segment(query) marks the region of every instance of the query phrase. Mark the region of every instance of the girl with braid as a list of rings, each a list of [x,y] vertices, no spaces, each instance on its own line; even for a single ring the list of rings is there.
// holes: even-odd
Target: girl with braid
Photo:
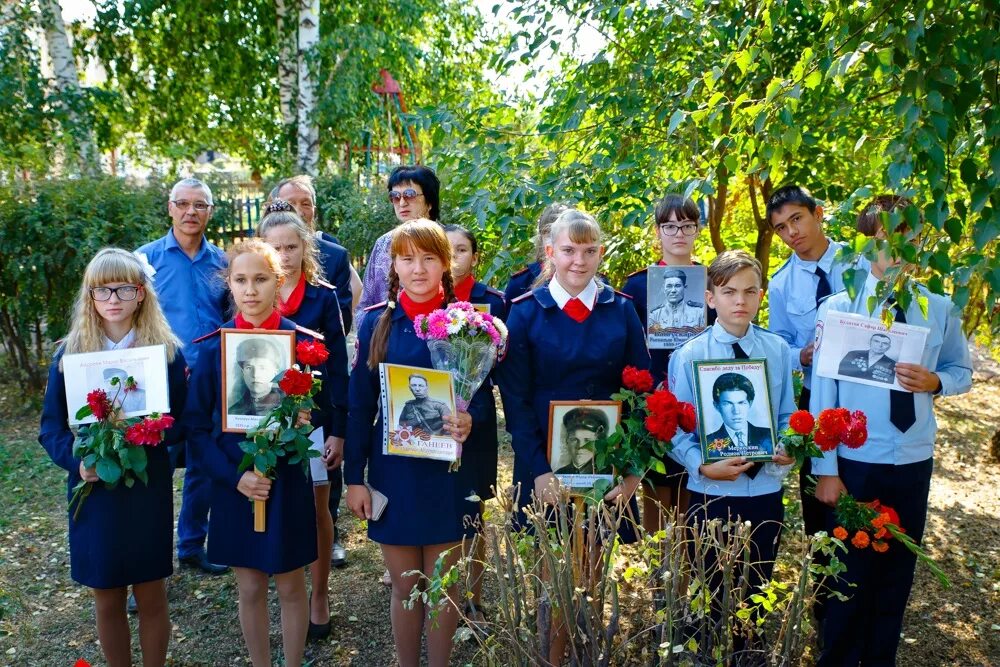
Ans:
[[[344,469],[348,506],[357,517],[368,521],[368,537],[379,543],[391,578],[391,621],[399,666],[419,666],[425,607],[418,599],[408,610],[402,605],[421,578],[411,572],[433,573],[436,559],[444,552],[446,569],[459,560],[461,540],[472,537],[479,521],[479,504],[465,499],[471,495],[472,475],[466,467],[449,474],[447,462],[383,454],[383,416],[380,404],[379,364],[384,362],[432,368],[428,346],[415,335],[413,320],[418,315],[427,314],[454,300],[454,286],[451,273],[451,247],[443,229],[437,223],[424,219],[402,223],[391,235],[388,301],[365,309],[359,328],[357,350],[349,385],[349,406]],[[457,621],[455,590],[448,589],[452,600],[427,628],[427,659],[430,665],[448,665]],[[473,420],[467,412],[444,416],[445,430],[461,444],[469,435]],[[372,497],[365,483],[366,467],[370,484],[389,499],[379,519],[372,520]]]

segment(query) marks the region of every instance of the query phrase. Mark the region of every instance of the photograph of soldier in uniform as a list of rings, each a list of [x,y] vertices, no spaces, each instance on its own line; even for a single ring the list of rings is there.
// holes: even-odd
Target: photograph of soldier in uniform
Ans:
[[[223,363],[225,370],[223,391],[225,410],[224,420],[228,430],[246,430],[255,426],[281,402],[285,394],[279,389],[276,379],[280,372],[291,367],[294,342],[294,332],[240,333],[233,331],[223,331]]]
[[[615,401],[597,401],[567,402],[553,401],[550,408],[549,443],[549,459],[552,469],[561,482],[571,487],[575,487],[573,476],[583,476],[585,482],[578,486],[589,488],[593,485],[594,476],[606,476],[610,479],[611,471],[596,468],[596,442],[613,432],[620,418],[621,404]]]
[[[731,362],[696,362],[696,372],[699,376],[698,409],[701,420],[702,443],[706,461],[735,457],[756,458],[769,461],[773,454],[775,438],[772,429],[773,422],[763,361],[748,361],[735,364]],[[722,366],[735,366],[740,369],[711,373]]]
[[[893,342],[887,334],[881,333],[875,333],[869,338],[869,350],[856,350],[848,352],[842,359],[839,365],[839,373],[844,376],[867,379],[888,384],[892,384],[895,380],[895,368],[896,360],[888,355]]]
[[[429,397],[429,382],[425,375],[412,372],[409,376],[409,388],[414,398],[405,402],[397,422],[398,426],[423,431],[431,435],[445,435],[443,418],[451,414],[451,410],[447,403]]]
[[[704,297],[706,281],[706,268],[701,266],[673,267],[655,266],[649,268],[647,286],[647,322],[648,342],[650,349],[674,349],[702,331],[707,325],[707,311]]]

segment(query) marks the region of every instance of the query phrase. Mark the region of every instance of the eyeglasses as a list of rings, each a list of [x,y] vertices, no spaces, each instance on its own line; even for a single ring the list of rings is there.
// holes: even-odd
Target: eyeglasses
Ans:
[[[123,285],[115,288],[105,287],[98,287],[90,288],[89,292],[93,300],[102,302],[110,300],[112,295],[116,295],[122,301],[130,301],[136,299],[139,287],[132,285]]]
[[[389,191],[389,200],[395,205],[401,201],[408,201],[423,196],[423,193],[419,193],[412,188],[408,188],[401,191]]]
[[[659,225],[659,231],[666,236],[676,236],[680,230],[686,236],[691,236],[695,235],[698,229],[698,222],[691,220],[677,221],[682,224],[664,223]]]
[[[178,200],[171,200],[171,203],[176,207],[182,210],[186,210],[190,207],[193,207],[196,212],[202,213],[213,207],[213,205],[202,201],[191,202],[184,200],[176,201]]]

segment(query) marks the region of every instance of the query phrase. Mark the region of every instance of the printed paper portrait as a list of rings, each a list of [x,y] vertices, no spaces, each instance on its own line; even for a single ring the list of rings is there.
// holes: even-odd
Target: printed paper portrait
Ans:
[[[707,269],[703,266],[651,266],[647,271],[647,336],[649,349],[675,349],[707,327],[707,306],[705,302],[705,293],[707,282]]]
[[[125,417],[145,416],[155,412],[163,414],[170,412],[166,354],[165,346],[157,345],[128,349],[64,355],[62,360],[66,389],[67,408],[71,425],[96,422],[93,416],[77,421],[75,417],[76,412],[86,404],[87,393],[102,388],[113,403],[120,407]],[[131,376],[133,383],[126,382]]]
[[[392,364],[380,364],[380,371],[382,376],[386,431],[386,444],[383,453],[453,461],[457,459],[457,445],[445,429],[444,418],[456,414],[456,408],[451,374],[447,371]]]

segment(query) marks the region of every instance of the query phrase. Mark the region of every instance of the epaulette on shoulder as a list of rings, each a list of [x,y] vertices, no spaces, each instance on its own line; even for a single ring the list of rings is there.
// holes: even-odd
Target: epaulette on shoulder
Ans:
[[[690,307],[703,308],[705,307],[705,304],[692,301],[693,300],[687,300],[686,305]]]
[[[817,308],[826,301],[832,297],[837,296],[841,294],[847,294],[847,290],[840,290],[829,294],[821,298],[817,302]]]
[[[363,312],[369,312],[387,305],[388,301],[383,301],[383,302],[369,306],[363,309]]]
[[[487,292],[503,299],[505,298],[505,294],[501,291],[488,285],[486,287]]]
[[[302,326],[300,325],[296,325],[296,331],[299,332],[304,333],[312,337],[313,339],[321,341],[325,340],[324,335],[318,332]]]
[[[222,328],[219,328],[214,331],[192,340],[192,343],[198,343],[208,339],[220,333]]]
[[[336,287],[330,283],[324,280],[316,279],[316,285],[330,289],[335,291]]]
[[[519,296],[512,300],[512,304],[520,303],[528,299],[533,296],[533,291],[529,291]]]
[[[647,272],[649,267],[644,267],[630,274],[626,277],[627,279]]]
[[[616,294],[625,298],[629,300],[633,300],[633,296],[617,290],[614,290]]]
[[[771,275],[771,280],[773,280],[784,270],[791,264],[792,255],[775,271],[775,273]]]
[[[525,267],[511,275],[511,278],[518,277],[522,275],[530,272],[530,269],[527,267]]]

